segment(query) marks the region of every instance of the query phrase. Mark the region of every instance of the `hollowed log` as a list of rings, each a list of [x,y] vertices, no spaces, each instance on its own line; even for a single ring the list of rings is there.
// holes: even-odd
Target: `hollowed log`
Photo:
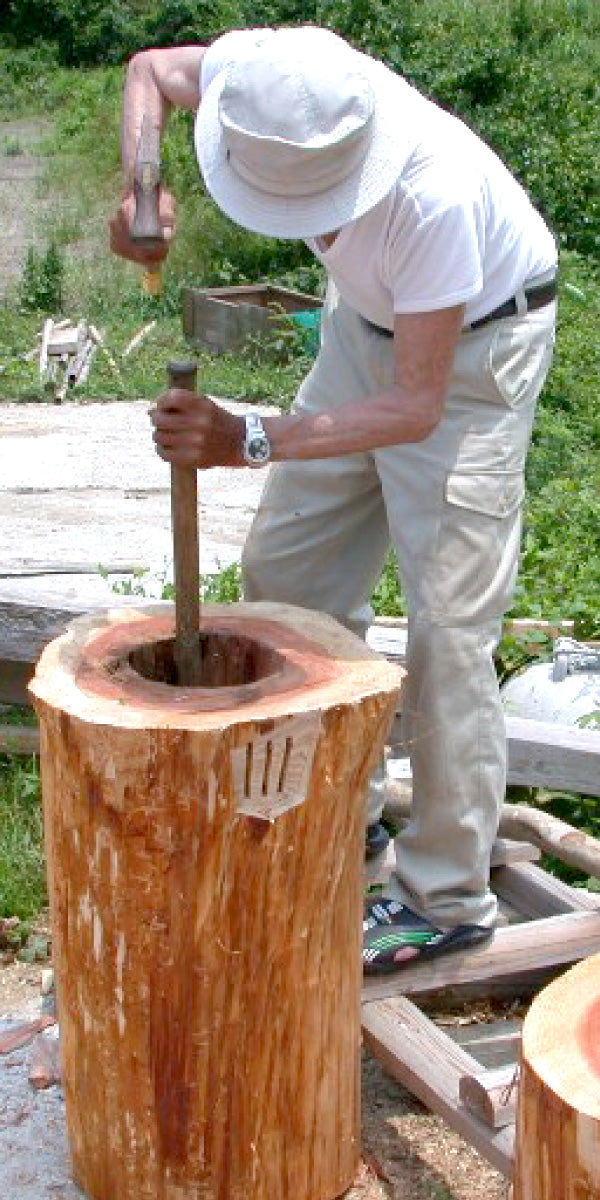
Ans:
[[[600,955],[594,955],[573,967],[543,990],[532,1003],[523,1025],[522,1058],[517,1116],[514,1200],[600,1200]]]
[[[174,615],[170,605],[79,619],[44,651],[31,688],[41,724],[41,762],[63,1077],[74,1179],[95,1200],[330,1200],[352,1184],[359,1154],[360,939],[366,787],[396,707],[401,673],[328,618],[286,606],[241,604],[203,609],[203,687],[178,687],[173,656]]]

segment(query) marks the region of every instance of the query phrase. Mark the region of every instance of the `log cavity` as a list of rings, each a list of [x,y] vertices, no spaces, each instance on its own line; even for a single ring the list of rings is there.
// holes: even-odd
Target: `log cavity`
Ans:
[[[237,687],[259,682],[282,672],[287,663],[284,656],[270,646],[240,633],[209,630],[199,633],[201,665],[201,688]],[[136,647],[128,656],[127,661],[136,673],[148,680],[177,687],[179,682],[174,639],[166,639]]]

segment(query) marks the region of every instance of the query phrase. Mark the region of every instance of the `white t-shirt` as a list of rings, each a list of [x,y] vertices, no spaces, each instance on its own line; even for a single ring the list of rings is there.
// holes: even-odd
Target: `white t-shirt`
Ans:
[[[434,105],[401,78],[396,76],[399,92],[399,120],[412,134],[409,151],[392,191],[366,214],[344,226],[328,250],[315,239],[306,243],[325,267],[345,300],[372,323],[392,329],[395,314],[425,312],[465,303],[465,324],[484,316],[511,297],[522,284],[552,268],[557,260],[555,240],[523,190],[498,157],[463,122]],[[202,64],[201,91],[222,70],[270,33],[266,30],[244,30],[223,35],[205,53]]]

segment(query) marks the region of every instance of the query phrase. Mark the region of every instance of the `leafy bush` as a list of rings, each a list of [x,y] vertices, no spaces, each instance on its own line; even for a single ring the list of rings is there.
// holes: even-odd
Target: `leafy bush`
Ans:
[[[50,314],[61,312],[63,297],[64,263],[55,244],[51,242],[44,253],[39,253],[32,247],[28,248],[20,289],[20,298],[21,306],[24,311],[40,311]]]

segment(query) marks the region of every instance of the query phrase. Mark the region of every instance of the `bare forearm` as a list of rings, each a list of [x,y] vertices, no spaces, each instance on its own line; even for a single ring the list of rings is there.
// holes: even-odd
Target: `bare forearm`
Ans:
[[[124,90],[122,132],[122,160],[123,196],[132,191],[137,147],[144,118],[149,122],[160,138],[168,117],[171,105],[158,88],[152,65],[151,54],[142,52],[134,57],[129,63]]]
[[[408,397],[398,390],[354,403],[347,403],[337,409],[311,414],[292,414],[288,416],[265,419],[264,426],[272,446],[272,457],[277,461],[304,459],[319,459],[363,452],[390,445],[420,442],[432,432],[442,415],[443,399],[435,395]]]
[[[143,51],[133,56],[128,65],[124,91],[122,135],[123,190],[126,195],[132,188],[137,146],[144,117],[161,137],[171,109],[175,105],[194,110],[200,102],[199,79],[200,64],[205,50],[205,46],[184,46],[175,48]]]

